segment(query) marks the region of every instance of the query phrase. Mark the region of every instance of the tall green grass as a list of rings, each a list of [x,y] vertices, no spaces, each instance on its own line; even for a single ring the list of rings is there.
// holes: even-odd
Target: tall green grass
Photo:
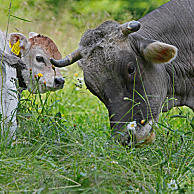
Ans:
[[[18,117],[20,125],[17,134],[17,140],[8,145],[1,146],[1,170],[0,187],[2,191],[9,192],[15,192],[70,193],[74,192],[95,193],[103,193],[150,192],[167,193],[173,191],[173,185],[168,185],[174,179],[177,193],[192,192],[192,166],[193,162],[192,135],[192,129],[191,125],[193,114],[189,109],[184,108],[178,109],[174,109],[168,113],[162,113],[159,122],[163,124],[156,130],[157,138],[156,142],[152,145],[138,149],[126,149],[120,145],[115,143],[111,138],[107,112],[103,104],[97,99],[89,94],[85,87],[77,91],[75,84],[77,81],[76,77],[67,79],[67,84],[65,90],[50,94],[43,110],[38,96],[31,96],[28,92],[24,93],[20,102],[20,107]],[[47,98],[44,96],[43,103]]]
[[[0,153],[0,192],[3,193],[192,193],[193,177],[193,151],[192,146],[193,140],[192,131],[194,126],[193,111],[185,107],[179,108],[175,108],[166,113],[161,113],[158,125],[155,130],[157,139],[154,144],[138,149],[133,148],[128,149],[114,142],[111,138],[108,114],[104,105],[94,96],[87,90],[82,80],[83,76],[81,70],[75,65],[73,65],[63,72],[66,81],[64,89],[53,93],[49,93],[42,95],[33,95],[26,91],[22,93],[18,109],[18,124],[17,139],[9,143],[1,138]],[[44,15],[42,9],[49,6],[44,3],[40,8],[41,12],[33,9],[28,4],[23,6],[20,10],[13,7],[14,12],[11,14],[33,21],[31,22],[26,22],[12,17],[9,31],[20,28],[24,34],[30,31],[35,31],[48,34],[57,42],[63,55],[69,52],[75,48],[81,35],[87,26],[83,27],[81,30],[72,24],[66,23],[64,17],[56,19],[52,12],[48,11],[48,15]],[[5,29],[3,20],[7,20],[7,16],[1,13],[2,21],[1,28]],[[89,19],[85,21],[90,26],[96,25],[95,21]],[[68,9],[64,9],[64,15],[70,18]],[[105,20],[107,16],[102,14],[98,22]],[[36,17],[40,19],[35,22]],[[7,4],[3,4],[5,8]]]

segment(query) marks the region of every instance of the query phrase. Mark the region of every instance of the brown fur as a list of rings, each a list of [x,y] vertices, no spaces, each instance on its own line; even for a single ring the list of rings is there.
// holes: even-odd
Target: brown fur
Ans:
[[[39,34],[39,35],[36,36],[29,39],[30,43],[31,41],[31,46],[32,48],[36,46],[41,46],[39,47],[43,48],[46,53],[46,54],[55,59],[58,60],[62,58],[61,54],[58,49],[55,43],[49,38]]]

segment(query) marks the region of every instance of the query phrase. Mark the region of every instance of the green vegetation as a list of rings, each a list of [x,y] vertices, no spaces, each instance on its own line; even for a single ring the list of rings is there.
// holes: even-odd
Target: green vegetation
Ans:
[[[187,108],[176,108],[166,113],[161,113],[157,128],[155,129],[157,138],[154,144],[138,149],[133,148],[127,149],[116,143],[111,138],[107,110],[101,102],[86,89],[85,85],[79,87],[75,86],[83,76],[81,71],[75,64],[69,67],[67,71],[63,71],[66,82],[63,90],[53,93],[48,93],[44,95],[32,95],[26,91],[22,93],[18,114],[19,127],[17,133],[17,140],[7,144],[6,139],[0,138],[0,192],[5,193],[192,193],[192,186],[193,182],[192,175],[193,169],[192,130],[194,126],[193,111]],[[136,17],[167,1],[142,1],[121,1],[105,0],[99,1],[77,0],[14,0],[12,4],[11,15],[32,21],[28,22],[11,17],[9,32],[18,31],[27,34],[32,30],[50,36],[59,46],[60,51],[64,55],[76,48],[82,33],[87,29],[95,26],[108,19],[115,19],[121,22],[125,22],[132,18],[131,11],[137,6],[134,2],[140,5],[135,16]],[[5,0],[0,0],[1,11],[0,16],[1,22],[0,26],[1,30],[6,30],[9,1]],[[131,10],[127,9],[132,6]]]

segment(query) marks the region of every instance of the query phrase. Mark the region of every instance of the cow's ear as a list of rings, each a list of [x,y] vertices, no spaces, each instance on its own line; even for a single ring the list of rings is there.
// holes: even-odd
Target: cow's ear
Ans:
[[[9,37],[9,45],[11,49],[11,51],[17,55],[24,55],[26,51],[28,51],[30,44],[28,41],[28,40],[23,34],[19,33],[11,33]]]
[[[158,64],[171,62],[172,60],[176,58],[177,54],[177,50],[178,50],[175,46],[164,43],[157,41],[155,42],[151,42],[150,44],[144,45],[144,48],[142,50],[143,55],[146,60],[154,64]]]
[[[34,32],[30,32],[29,34],[29,38],[32,38],[39,35],[38,33]]]

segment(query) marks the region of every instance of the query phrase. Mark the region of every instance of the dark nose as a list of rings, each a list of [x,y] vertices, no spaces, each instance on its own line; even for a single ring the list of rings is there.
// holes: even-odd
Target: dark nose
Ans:
[[[55,78],[54,81],[55,85],[58,86],[63,86],[65,81],[64,82],[64,78]]]

